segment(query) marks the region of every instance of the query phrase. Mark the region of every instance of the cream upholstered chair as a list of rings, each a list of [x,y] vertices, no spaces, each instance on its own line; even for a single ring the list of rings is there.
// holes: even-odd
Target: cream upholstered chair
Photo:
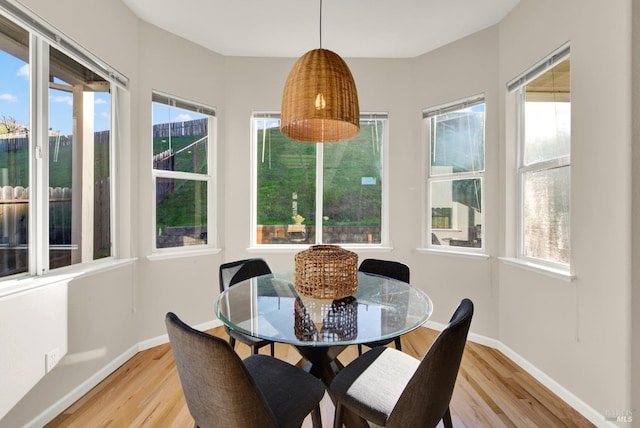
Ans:
[[[319,403],[326,391],[322,382],[303,370],[276,358],[262,354],[252,355],[242,361],[225,340],[194,329],[183,322],[173,313],[169,312],[166,316],[165,321],[179,376],[189,410],[195,421],[195,427],[226,427],[243,428],[266,427],[299,427],[310,412],[314,428],[322,428]]]
[[[410,428],[422,428],[435,427],[441,419],[445,427],[452,427],[451,416],[449,406],[462,357],[473,313],[473,303],[468,299],[463,299],[453,315],[449,323],[436,339],[422,360],[418,360],[398,350],[387,347],[377,347],[358,357],[337,374],[329,387],[330,395],[336,402],[336,412],[334,428],[341,427],[344,408],[379,426]]]
[[[219,285],[221,293],[228,288],[242,281],[262,275],[272,273],[270,267],[264,259],[260,258],[252,258],[225,263],[219,266]],[[229,344],[235,349],[236,340],[250,346],[253,354],[257,354],[260,348],[269,345],[271,356],[274,356],[274,342],[253,337],[230,329],[225,325],[225,330],[229,336]]]
[[[410,269],[407,265],[400,262],[385,260],[368,258],[363,260],[359,266],[358,270],[362,272],[374,274],[391,278],[408,283],[410,280]],[[366,346],[373,348],[379,346],[383,346],[392,342],[394,343],[396,349],[401,350],[401,340],[400,336],[396,336],[396,337],[374,342],[363,344]],[[358,344],[358,354],[362,355],[362,344]]]

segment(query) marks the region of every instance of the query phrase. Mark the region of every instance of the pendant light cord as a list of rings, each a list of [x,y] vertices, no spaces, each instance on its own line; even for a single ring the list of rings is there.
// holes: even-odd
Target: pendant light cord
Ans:
[[[319,22],[319,35],[320,49],[322,49],[322,0],[320,0]]]

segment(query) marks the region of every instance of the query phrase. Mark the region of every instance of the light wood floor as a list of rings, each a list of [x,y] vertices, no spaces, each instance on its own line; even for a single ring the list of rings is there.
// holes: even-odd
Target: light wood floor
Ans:
[[[591,423],[498,351],[469,341],[466,347],[451,404],[454,427],[593,427]],[[52,421],[46,427],[194,427],[186,405],[175,366],[170,346],[166,344],[139,353]],[[420,328],[402,337],[403,351],[420,359],[437,335],[435,331],[425,328]],[[276,357],[295,364],[301,358],[292,346],[276,344]],[[333,422],[333,407],[326,394],[321,406],[323,427],[331,427]],[[338,358],[345,365],[358,355],[354,345],[346,349]],[[236,347],[241,357],[249,356],[249,348],[239,343]],[[222,327],[208,331],[213,334],[227,337]],[[303,427],[311,427],[310,417],[306,419]],[[260,351],[268,352],[268,346]]]

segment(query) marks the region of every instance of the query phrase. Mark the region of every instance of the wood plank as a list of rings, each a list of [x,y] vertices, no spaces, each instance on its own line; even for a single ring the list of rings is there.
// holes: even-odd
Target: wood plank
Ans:
[[[493,427],[555,426],[594,427],[590,422],[522,369],[497,350],[468,341],[451,402],[452,419],[455,427]],[[185,402],[170,346],[165,344],[138,353],[89,392],[50,422],[46,427],[153,427],[164,426],[192,428],[193,422]],[[421,359],[439,332],[425,328],[421,328],[402,336],[403,352]],[[293,346],[276,344],[275,357],[295,364],[302,358]],[[321,413],[324,427],[331,428],[333,423],[334,406],[326,394],[321,403]],[[337,358],[344,366],[358,356],[356,346],[350,346]],[[251,349],[239,343],[235,349],[242,358],[249,356]],[[223,328],[219,327],[208,332],[227,339]],[[303,423],[303,428],[312,428],[309,416]],[[266,347],[260,353],[269,353]]]

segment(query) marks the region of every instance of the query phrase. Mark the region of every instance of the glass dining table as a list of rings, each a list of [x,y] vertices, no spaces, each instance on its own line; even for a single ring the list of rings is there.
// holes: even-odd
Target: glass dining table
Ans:
[[[219,295],[215,308],[217,317],[231,329],[259,338],[293,345],[307,361],[306,368],[328,385],[341,367],[337,357],[348,345],[369,343],[392,338],[406,333],[422,325],[431,315],[433,307],[431,300],[425,293],[407,283],[378,275],[357,272],[358,287],[354,295],[338,300],[316,299],[299,294],[294,287],[294,272],[287,272],[259,276],[236,284]]]

